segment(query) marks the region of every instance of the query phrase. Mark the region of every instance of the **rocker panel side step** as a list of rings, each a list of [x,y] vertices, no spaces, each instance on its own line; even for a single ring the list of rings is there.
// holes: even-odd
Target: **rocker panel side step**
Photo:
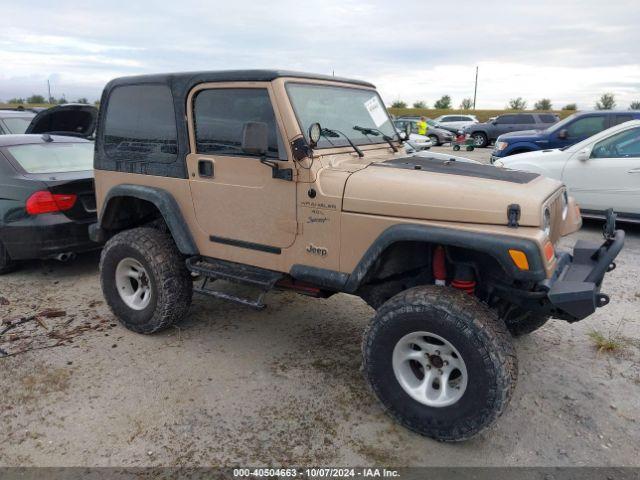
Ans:
[[[284,277],[282,273],[247,265],[216,259],[200,257],[191,257],[186,260],[187,267],[191,272],[199,274],[209,278],[226,280],[235,283],[259,287],[265,291],[271,290],[278,281]]]

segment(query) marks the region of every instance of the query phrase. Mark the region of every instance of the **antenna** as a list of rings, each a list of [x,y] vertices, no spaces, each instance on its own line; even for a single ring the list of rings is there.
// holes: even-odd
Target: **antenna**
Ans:
[[[48,92],[47,103],[51,103],[51,92],[50,81],[51,80],[47,79],[47,84]]]

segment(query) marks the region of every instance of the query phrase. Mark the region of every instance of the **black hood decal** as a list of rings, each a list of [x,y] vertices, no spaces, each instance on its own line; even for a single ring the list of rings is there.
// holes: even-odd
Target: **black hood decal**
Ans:
[[[527,184],[539,176],[538,174],[527,172],[506,169],[484,164],[458,161],[451,159],[445,159],[425,157],[414,157],[416,156],[396,159],[379,163],[375,163],[370,166],[378,167],[397,168],[436,173],[456,175],[522,184]]]

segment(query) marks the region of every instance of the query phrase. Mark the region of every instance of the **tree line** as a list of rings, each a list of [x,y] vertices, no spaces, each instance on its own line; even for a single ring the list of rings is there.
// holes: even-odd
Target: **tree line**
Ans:
[[[12,104],[51,104],[53,105],[70,103],[64,95],[58,98],[52,96],[47,100],[43,95],[35,94],[25,98],[21,97],[15,97],[8,100],[7,103]],[[71,103],[90,104],[89,100],[85,97],[80,97]],[[97,104],[100,102],[97,101],[93,104]]]
[[[600,96],[593,107],[597,110],[611,110],[615,108],[617,104],[614,93],[605,93]],[[513,110],[526,110],[528,102],[521,97],[517,97],[509,100],[506,109]],[[534,103],[533,109],[539,111],[549,111],[554,109],[550,98],[542,98]],[[448,95],[444,95],[434,103],[433,108],[447,110],[452,108],[452,98]],[[464,98],[459,105],[459,110],[469,110],[473,108],[473,102],[472,98]],[[408,108],[407,103],[401,100],[395,100],[390,107],[394,108]],[[415,101],[412,106],[417,109],[429,109],[429,106],[423,101]],[[573,111],[577,110],[577,103],[571,103],[563,106],[561,110]],[[629,107],[630,110],[640,110],[640,101],[632,101]]]

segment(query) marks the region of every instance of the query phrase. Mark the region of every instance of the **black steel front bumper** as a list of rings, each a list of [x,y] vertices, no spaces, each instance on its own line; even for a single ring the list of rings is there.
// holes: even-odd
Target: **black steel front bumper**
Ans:
[[[574,247],[572,255],[565,253],[560,255],[554,277],[543,282],[543,287],[547,288],[548,308],[551,315],[571,322],[581,320],[593,313],[596,309],[609,304],[609,296],[600,292],[602,282],[606,273],[612,271],[616,266],[614,261],[624,245],[625,235],[624,230],[617,230],[600,245],[582,240],[578,240]]]
[[[594,313],[596,309],[609,304],[609,297],[600,291],[605,274],[616,268],[615,259],[624,245],[625,232],[621,230],[614,230],[601,245],[583,240],[577,240],[572,253],[560,253],[555,271],[552,277],[537,284],[532,292],[504,285],[495,285],[500,297],[526,310],[543,314],[570,322],[575,322],[583,319]]]

